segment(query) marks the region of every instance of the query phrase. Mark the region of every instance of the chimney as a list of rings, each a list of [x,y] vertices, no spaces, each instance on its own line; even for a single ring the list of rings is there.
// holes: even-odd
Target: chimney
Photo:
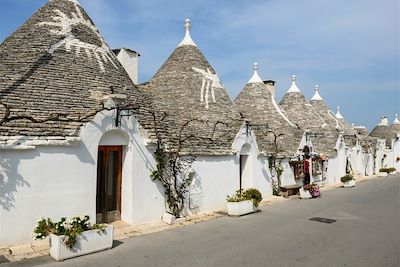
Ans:
[[[266,85],[273,97],[275,97],[275,83],[277,83],[273,80],[266,80],[264,81],[263,81],[265,85]]]
[[[138,61],[140,54],[139,55],[136,51],[126,48],[122,48],[120,49],[114,49],[112,50],[123,67],[128,74],[130,78],[134,84],[138,84]]]

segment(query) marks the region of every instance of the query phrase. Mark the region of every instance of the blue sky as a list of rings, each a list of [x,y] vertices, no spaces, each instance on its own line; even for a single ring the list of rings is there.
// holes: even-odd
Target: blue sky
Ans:
[[[290,85],[291,75],[296,74],[298,87],[308,99],[314,94],[314,84],[320,85],[320,93],[330,107],[335,111],[337,105],[341,105],[341,113],[348,121],[367,126],[370,130],[378,123],[380,115],[388,116],[390,123],[394,118],[394,113],[400,113],[400,71],[399,0],[326,0],[322,1],[310,0],[266,0],[262,1],[214,0],[175,1],[171,0],[79,0],[89,14],[111,48],[127,47],[137,51],[141,54],[139,69],[139,81],[143,82],[149,79],[169,56],[184,36],[184,18],[189,17],[192,22],[191,36],[213,66],[233,100],[252,75],[252,63],[256,61],[260,66],[259,72],[262,79],[274,79],[277,83],[277,98],[279,102]],[[45,4],[48,0],[0,0],[0,41],[2,41],[26,21],[38,8]]]

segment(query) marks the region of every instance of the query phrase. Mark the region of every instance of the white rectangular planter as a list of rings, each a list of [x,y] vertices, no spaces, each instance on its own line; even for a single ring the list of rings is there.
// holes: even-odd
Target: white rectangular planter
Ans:
[[[302,188],[299,188],[300,198],[303,199],[311,199],[312,197],[312,196],[309,190],[305,190],[304,187],[300,187]]]
[[[50,254],[54,259],[58,261],[79,256],[111,248],[113,243],[113,226],[108,226],[103,230],[92,230],[86,231],[81,234],[73,248],[68,248],[64,243],[65,236],[50,235],[49,241],[50,243]]]
[[[356,184],[355,180],[353,179],[348,181],[344,183],[343,183],[345,188],[354,187]]]
[[[386,177],[387,176],[387,172],[379,172],[378,175],[380,177]]]
[[[255,212],[257,209],[258,208],[254,207],[253,202],[250,200],[244,200],[246,201],[234,202],[227,202],[227,204],[228,214],[231,216],[239,216]]]
[[[164,213],[162,217],[162,221],[170,225],[171,225],[175,222],[176,218],[175,216],[169,213]]]

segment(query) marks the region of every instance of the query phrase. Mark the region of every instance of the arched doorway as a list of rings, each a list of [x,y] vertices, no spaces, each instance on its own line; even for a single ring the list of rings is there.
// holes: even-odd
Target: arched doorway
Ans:
[[[304,146],[303,151],[304,156],[309,156],[310,154],[310,148],[308,146]]]
[[[96,204],[96,223],[105,223],[115,221],[121,219],[121,189],[122,181],[123,159],[124,148],[128,143],[129,138],[122,131],[114,130],[105,133],[100,140],[98,148],[97,173]]]
[[[251,172],[250,167],[250,158],[249,160],[250,154],[250,150],[251,148],[249,144],[244,144],[240,152],[239,159],[239,189],[241,190],[249,186],[250,172]]]

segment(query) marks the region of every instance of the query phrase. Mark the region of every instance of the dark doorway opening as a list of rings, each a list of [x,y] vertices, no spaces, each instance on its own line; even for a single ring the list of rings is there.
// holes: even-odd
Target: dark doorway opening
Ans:
[[[122,146],[99,146],[98,151],[97,187],[96,202],[96,223],[106,223],[122,219],[121,218],[121,193],[122,171]]]
[[[245,169],[245,167],[248,157],[248,155],[240,155],[239,170],[240,168],[239,181],[239,189],[242,190],[243,188],[243,181]]]

